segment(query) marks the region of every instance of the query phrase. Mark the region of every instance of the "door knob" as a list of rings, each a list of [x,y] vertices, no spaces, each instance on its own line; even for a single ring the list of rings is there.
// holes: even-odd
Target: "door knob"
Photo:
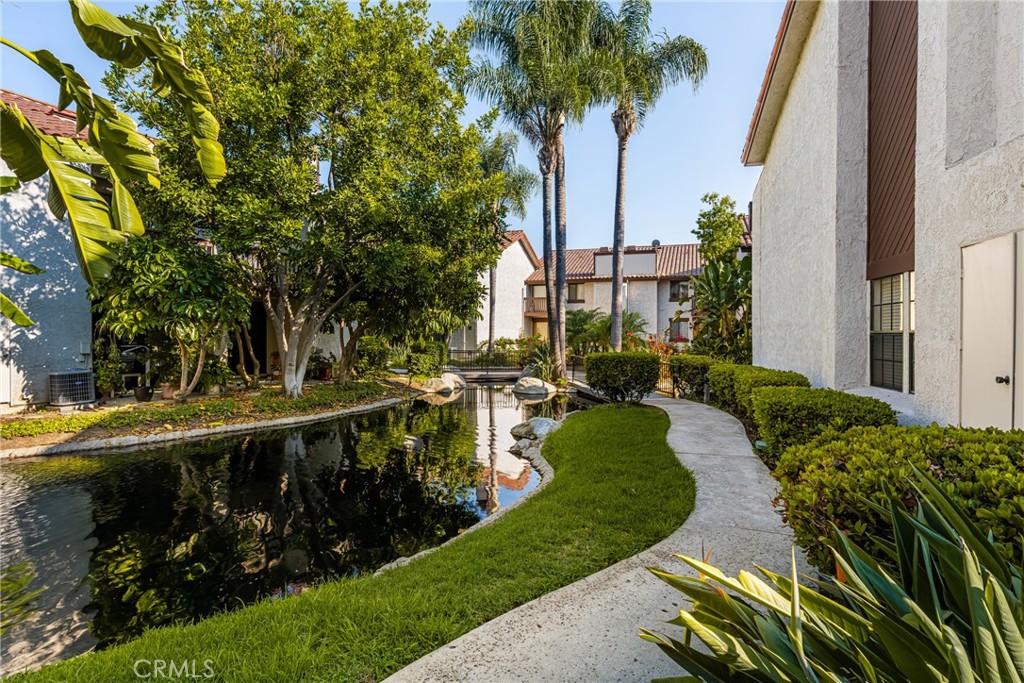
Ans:
[[[994,381],[998,384],[1005,384],[1010,385],[1010,376],[997,376]]]

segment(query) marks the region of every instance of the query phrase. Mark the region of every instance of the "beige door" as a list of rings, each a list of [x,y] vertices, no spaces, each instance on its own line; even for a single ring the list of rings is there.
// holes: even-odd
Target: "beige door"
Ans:
[[[961,425],[968,427],[995,427],[1006,430],[1013,427],[1014,403],[1015,256],[1015,235],[1011,234],[962,248],[961,379]]]

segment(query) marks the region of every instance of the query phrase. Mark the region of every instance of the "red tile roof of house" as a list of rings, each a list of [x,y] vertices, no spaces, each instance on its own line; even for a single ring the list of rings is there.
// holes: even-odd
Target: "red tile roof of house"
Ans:
[[[625,253],[645,253],[656,252],[656,273],[626,276],[625,280],[658,279],[677,279],[697,274],[704,265],[699,252],[699,243],[662,245],[656,248],[649,246],[626,246]],[[583,249],[570,249],[566,251],[566,265],[567,281],[571,282],[609,280],[609,276],[595,274],[594,258],[596,254],[611,253],[610,247]],[[525,281],[529,284],[544,283],[544,272],[542,264]]]
[[[525,232],[521,230],[509,230],[504,233],[500,250],[504,251],[517,242],[522,242],[527,254],[535,268],[541,264],[541,260],[533,248]]]
[[[76,115],[74,111],[68,110],[58,110],[55,105],[19,94],[5,89],[0,89],[0,98],[6,104],[16,106],[29,122],[45,134],[71,138],[83,139],[87,138],[88,128],[84,129],[80,132],[76,132]]]

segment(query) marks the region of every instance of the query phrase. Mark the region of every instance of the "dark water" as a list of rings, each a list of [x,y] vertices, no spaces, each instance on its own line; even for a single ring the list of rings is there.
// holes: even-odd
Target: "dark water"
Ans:
[[[127,453],[57,457],[0,466],[0,566],[3,572],[2,668],[5,674],[128,640],[155,626],[194,620],[264,598],[286,598],[322,581],[370,572],[393,560],[442,543],[535,487],[540,479],[529,463],[508,453],[511,426],[535,414],[557,417],[566,410],[565,398],[526,406],[506,387],[474,387],[441,406],[422,402],[297,428]]]

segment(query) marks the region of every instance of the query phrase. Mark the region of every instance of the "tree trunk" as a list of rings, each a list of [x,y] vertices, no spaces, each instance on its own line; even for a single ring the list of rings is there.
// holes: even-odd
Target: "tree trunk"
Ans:
[[[341,356],[339,360],[339,371],[336,380],[338,384],[347,384],[352,378],[352,372],[358,360],[358,341],[363,335],[359,328],[350,329],[349,340],[341,346]]]
[[[181,362],[181,374],[179,384],[179,390],[176,396],[177,400],[184,401],[195,389],[199,381],[204,366],[206,354],[206,345],[205,340],[200,340],[200,349],[195,371],[189,380],[189,375],[188,352],[185,343],[179,340],[179,354]]]
[[[186,389],[188,384],[188,376],[189,368],[187,347],[183,341],[178,340],[180,365],[179,391],[177,393],[179,399],[184,398]]]
[[[243,380],[244,385],[247,389],[251,389],[254,381],[247,371],[246,362],[246,352],[240,332],[237,328],[234,332],[235,343],[238,350],[238,362],[236,369],[239,375]]]
[[[548,326],[548,344],[553,354],[557,353],[556,345],[557,313],[554,276],[555,272],[554,254],[552,242],[552,197],[553,193],[552,180],[554,161],[554,153],[543,148],[538,154],[542,179],[543,231],[543,240],[546,307]]]
[[[256,356],[250,335],[247,327],[243,326],[241,330],[245,347],[245,351],[252,363],[253,369],[253,382],[251,388],[256,388],[259,383],[259,378],[261,367],[259,360]]]
[[[567,298],[566,265],[566,198],[564,136],[564,123],[560,126],[557,138],[557,156],[555,173],[556,197],[556,262],[555,286],[557,298],[556,310],[557,322],[557,341],[555,378],[565,377],[566,359],[566,346],[565,323]]]
[[[489,292],[488,290],[489,306],[488,340],[487,353],[493,355],[495,346],[495,323],[496,301],[497,275],[496,266],[490,268],[489,273]]]
[[[611,324],[610,343],[615,352],[622,351],[624,302],[623,291],[623,272],[625,220],[625,190],[628,135],[618,135],[617,183],[615,207],[615,221],[613,238]]]

